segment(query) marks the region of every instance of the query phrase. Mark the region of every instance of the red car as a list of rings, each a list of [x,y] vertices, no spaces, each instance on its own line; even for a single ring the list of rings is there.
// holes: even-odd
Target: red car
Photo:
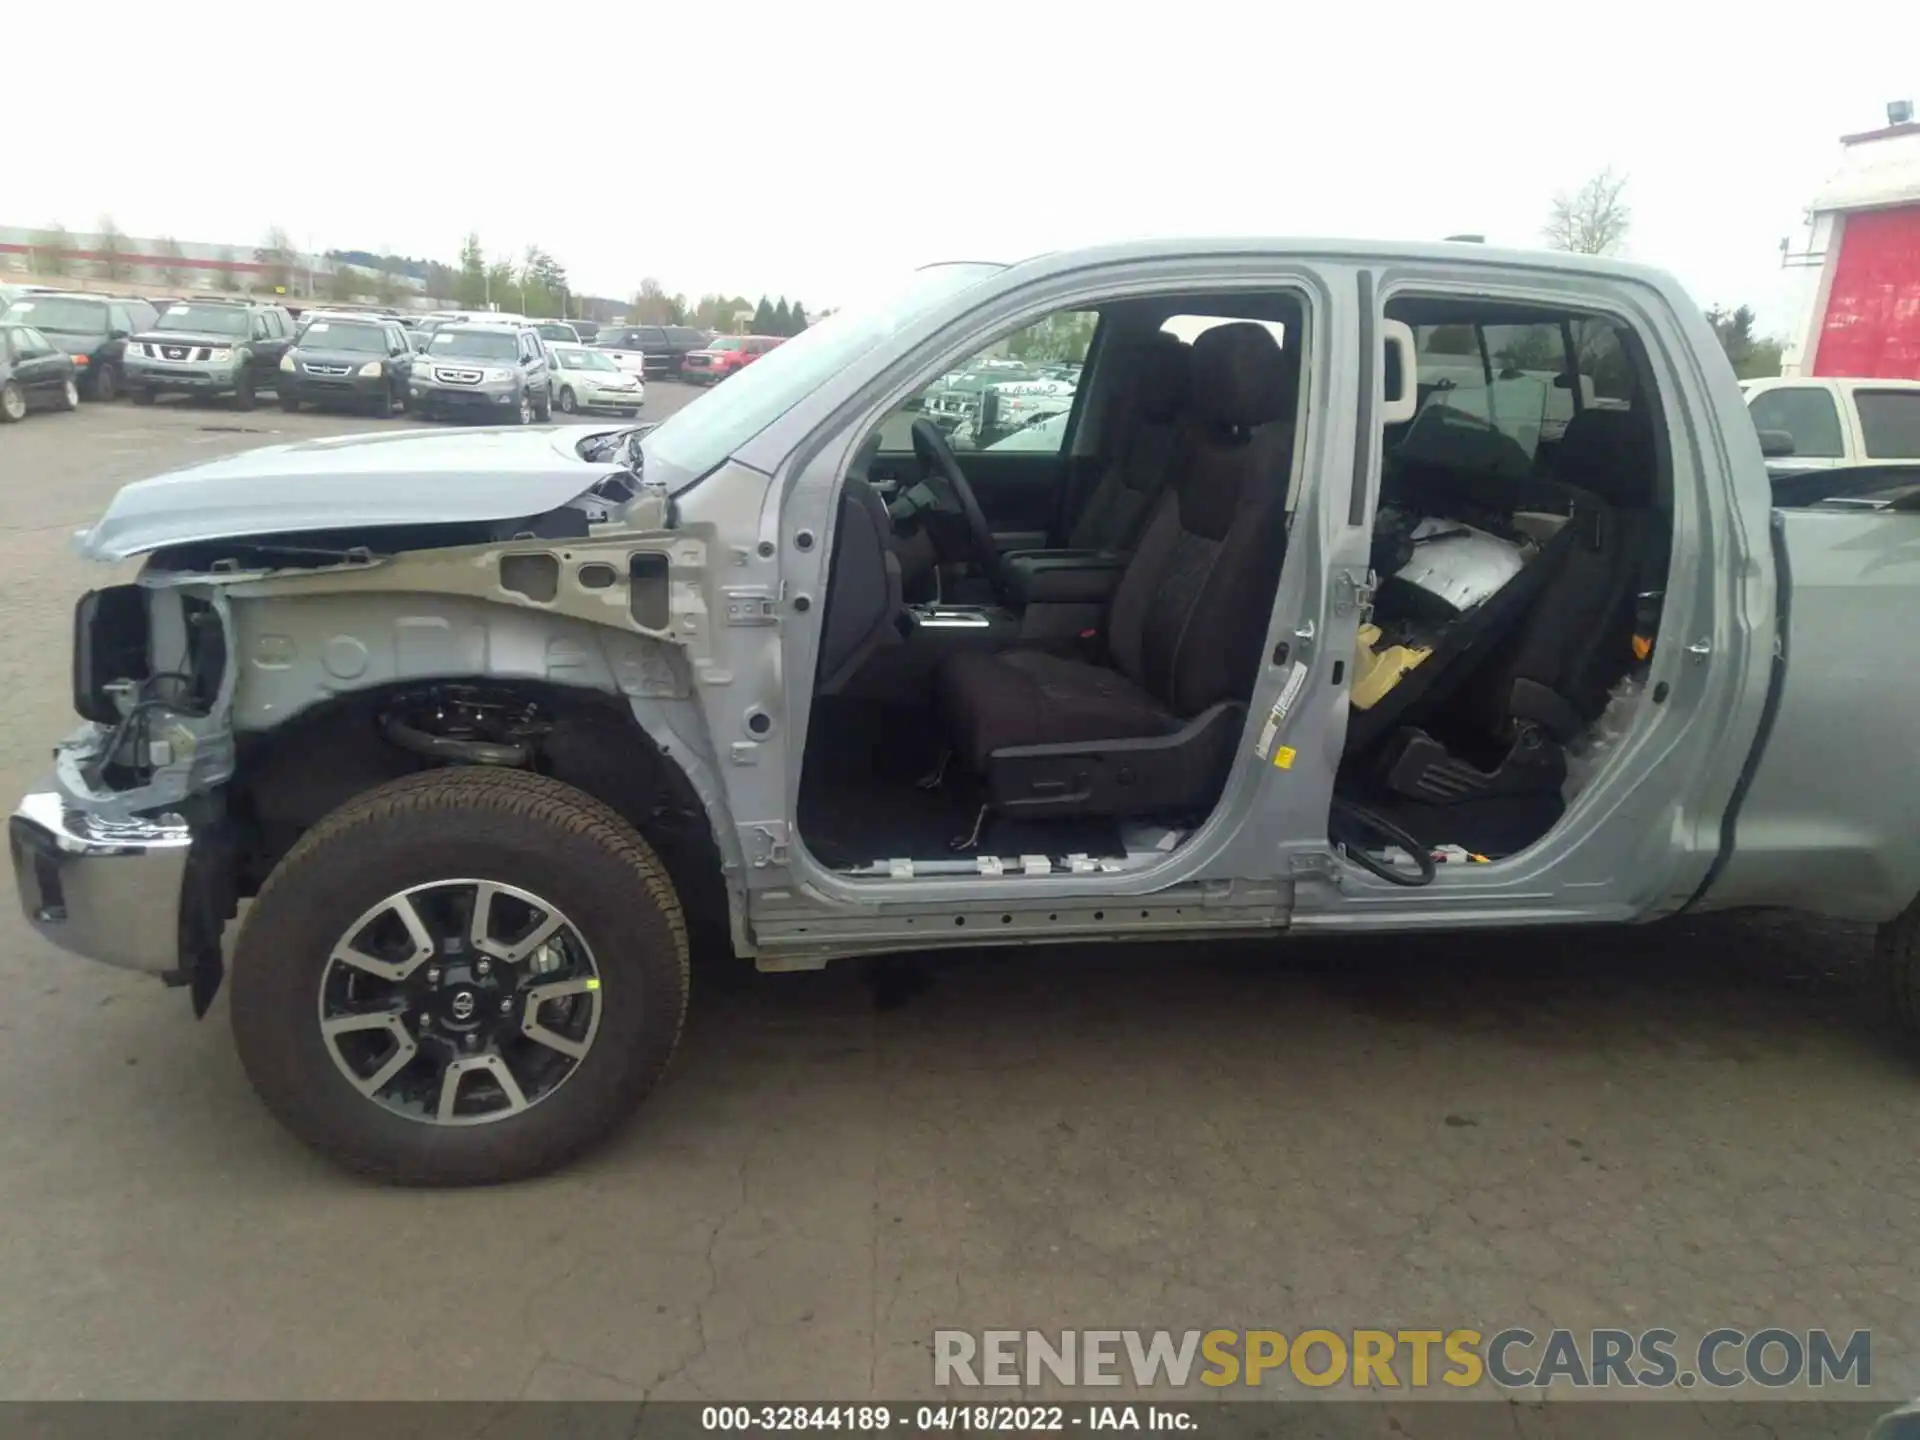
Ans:
[[[706,348],[690,352],[683,357],[681,364],[681,378],[693,383],[712,383],[735,373],[783,342],[783,337],[745,335],[716,337]]]

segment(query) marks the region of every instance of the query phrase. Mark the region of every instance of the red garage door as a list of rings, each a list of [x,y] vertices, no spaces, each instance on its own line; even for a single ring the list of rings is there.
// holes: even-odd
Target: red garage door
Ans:
[[[1920,205],[1851,213],[1846,218],[1839,257],[1816,351],[1814,373],[1825,376],[1920,379]]]

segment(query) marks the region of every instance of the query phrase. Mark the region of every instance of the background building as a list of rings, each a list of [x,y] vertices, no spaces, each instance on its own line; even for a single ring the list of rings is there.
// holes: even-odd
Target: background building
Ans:
[[[1910,101],[1889,105],[1886,127],[1843,137],[1841,165],[1811,203],[1806,248],[1795,254],[1783,240],[1783,263],[1803,267],[1805,276],[1783,360],[1784,374],[1920,379],[1920,122],[1915,122]]]

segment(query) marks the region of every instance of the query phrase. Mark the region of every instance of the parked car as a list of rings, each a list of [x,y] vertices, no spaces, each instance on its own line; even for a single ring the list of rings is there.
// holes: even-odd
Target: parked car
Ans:
[[[977,428],[983,394],[992,386],[1033,378],[1033,372],[1019,362],[982,361],[943,375],[917,397],[919,409],[949,437],[965,426],[970,433]]]
[[[710,339],[707,333],[688,326],[672,325],[602,326],[594,342],[599,347],[643,357],[639,369],[644,375],[673,376],[681,373],[685,356],[706,347]],[[623,368],[631,368],[622,359]]]
[[[22,287],[16,285],[0,282],[0,316],[3,316],[13,300],[25,293]]]
[[[31,325],[68,354],[76,367],[83,398],[110,402],[123,389],[128,338],[154,324],[155,313],[145,300],[33,289],[15,298],[5,311],[8,319]]]
[[[414,361],[408,389],[409,405],[422,416],[480,418],[516,425],[551,418],[550,370],[544,345],[532,327],[524,324],[453,324],[436,329],[426,351]]]
[[[1743,382],[1742,389],[1774,474],[1859,465],[1920,464],[1920,380],[1817,377],[1778,377]]]
[[[538,335],[546,342],[576,344],[582,342],[578,329],[572,323],[554,320],[537,320],[530,322]]]
[[[0,317],[0,423],[18,422],[33,408],[77,409],[79,401],[75,366],[71,357],[35,328]]]
[[[692,384],[711,384],[737,373],[783,343],[782,337],[744,335],[719,337],[710,341],[704,348],[688,353],[681,362],[681,377]]]
[[[135,334],[127,344],[124,363],[128,393],[135,404],[150,404],[161,394],[178,393],[229,399],[236,410],[251,410],[260,391],[276,389],[281,361],[291,344],[295,327],[287,310],[278,304],[220,300],[196,300],[170,305],[147,329]]]
[[[564,413],[597,410],[615,410],[630,416],[638,416],[644,404],[645,389],[642,377],[618,368],[606,353],[580,344],[549,344],[550,384],[554,405]]]
[[[349,406],[379,416],[391,415],[396,406],[406,408],[415,355],[399,323],[374,317],[323,315],[308,322],[278,364],[277,391],[282,410],[295,412],[304,404]]]
[[[694,948],[730,947],[775,971],[886,952],[1048,941],[1354,935],[1624,922],[1755,905],[1876,924],[1889,1009],[1920,1042],[1920,830],[1912,824],[1914,513],[1778,503],[1733,373],[1702,313],[1659,271],[1593,257],[1446,245],[1250,241],[1144,243],[921,271],[867,314],[850,308],[658,426],[350,438],[252,449],[125,487],[80,539],[84,556],[146,570],[78,602],[71,699],[83,721],[10,821],[14,877],[28,924],[59,946],[185,986],[202,1014],[225,981],[223,931],[251,898],[233,943],[230,1015],[241,1061],[266,1106],[309,1144],[366,1174],[415,1183],[490,1183],[553,1168],[606,1134],[654,1086],[682,1031]],[[883,445],[930,357],[981,351],[1047,305],[1097,313],[1100,339],[1059,448],[954,454],[936,425],[915,416],[909,449]],[[1450,328],[1480,354],[1515,326],[1534,328],[1547,364],[1596,379],[1559,436],[1438,403],[1420,377],[1423,342]],[[973,606],[906,591],[894,546],[908,523],[991,597]],[[513,371],[521,329],[442,331],[472,369]],[[1188,344],[1160,327],[1196,305],[1220,321]],[[1033,524],[1046,549],[1005,554],[999,538]],[[909,478],[890,513],[875,487]]]
[[[583,343],[592,344],[596,341],[600,330],[598,323],[590,320],[571,320],[566,322],[572,326]]]

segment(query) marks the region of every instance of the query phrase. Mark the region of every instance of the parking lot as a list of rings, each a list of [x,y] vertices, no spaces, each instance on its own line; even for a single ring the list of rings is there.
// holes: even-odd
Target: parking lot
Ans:
[[[696,970],[693,1015],[670,1078],[613,1143],[553,1180],[487,1192],[431,1193],[376,1189],[331,1169],[278,1127],[248,1092],[219,1005],[197,1024],[182,993],[57,954],[28,933],[10,900],[0,911],[0,1094],[0,1397],[905,1398],[928,1393],[935,1328],[1669,1327],[1689,1334],[1720,1325],[1872,1329],[1875,1391],[1920,1388],[1920,1313],[1911,1284],[1920,1243],[1920,1069],[1881,1027],[1866,929],[1773,918],[1686,920],[1644,931],[1393,942],[1033,949],[941,958],[924,993],[879,1009],[858,965],[780,977],[715,960]],[[68,632],[73,598],[100,579],[66,543],[124,481],[245,447],[364,427],[368,421],[171,403],[139,410],[122,402],[0,428],[0,786],[10,804],[69,725]],[[647,417],[662,418],[691,392],[650,385]]]

